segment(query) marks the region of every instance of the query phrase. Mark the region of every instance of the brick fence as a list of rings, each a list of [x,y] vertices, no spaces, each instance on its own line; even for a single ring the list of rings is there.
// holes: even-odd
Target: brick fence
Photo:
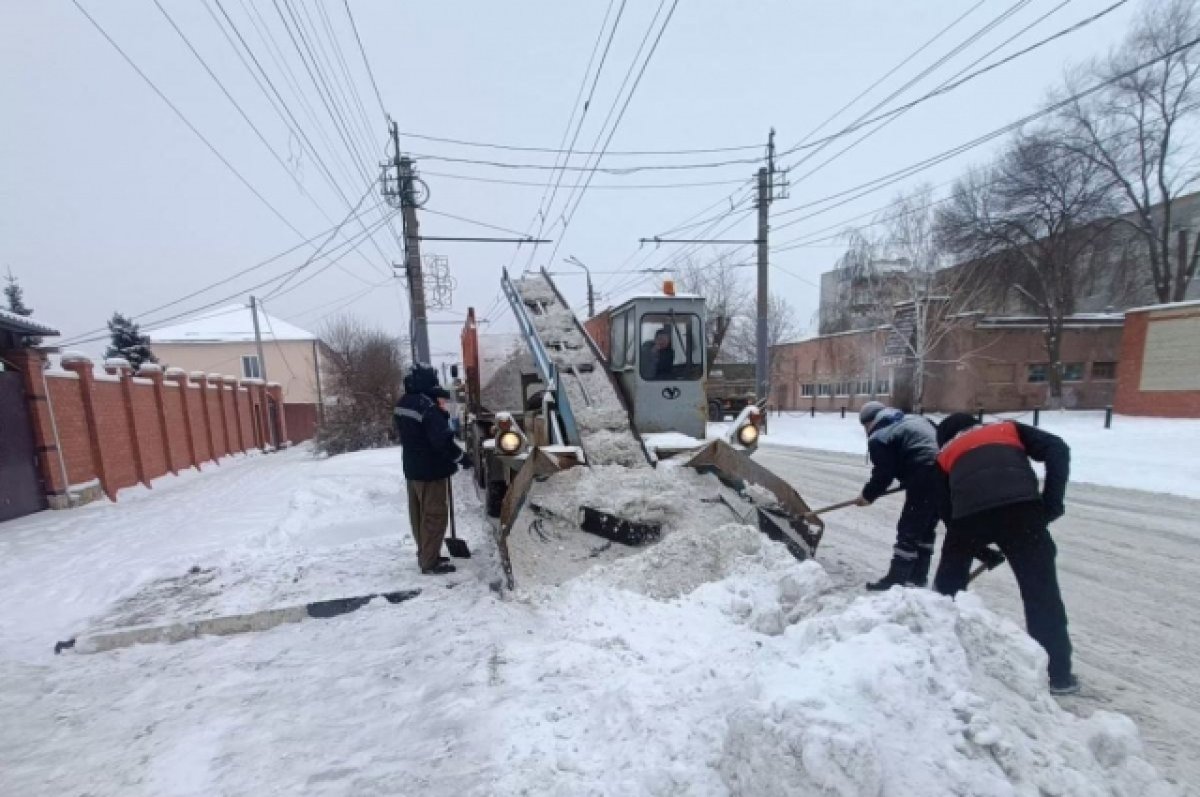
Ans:
[[[275,421],[279,441],[288,440],[280,386],[215,374],[191,373],[145,364],[135,376],[127,363],[120,360],[107,361],[103,374],[97,374],[91,359],[67,353],[62,360],[62,371],[49,371],[40,354],[32,349],[5,353],[23,375],[38,459],[39,474],[51,506],[59,508],[103,494],[114,500],[118,490],[141,483],[149,487],[152,480],[247,450],[270,448],[270,419]]]

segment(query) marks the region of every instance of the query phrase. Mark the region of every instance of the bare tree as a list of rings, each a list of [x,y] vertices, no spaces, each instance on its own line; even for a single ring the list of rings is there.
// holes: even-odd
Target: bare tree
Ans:
[[[1186,233],[1181,232],[1179,245],[1171,241],[1179,223],[1177,201],[1200,180],[1196,147],[1188,135],[1200,110],[1200,51],[1190,45],[1200,36],[1200,11],[1195,0],[1155,0],[1116,50],[1106,58],[1091,63],[1068,81],[1067,93],[1072,95],[1083,82],[1117,79],[1103,90],[1068,104],[1059,116],[1065,146],[1103,171],[1118,185],[1123,204],[1133,212],[1120,220],[1144,244],[1154,292],[1161,303],[1185,299],[1190,283],[1195,276],[1200,248],[1200,230],[1196,230],[1190,258],[1186,256]]]
[[[1050,367],[1048,377],[1055,404],[1062,399],[1061,347],[1065,318],[1073,313],[1080,273],[1092,263],[1095,244],[1109,226],[1114,207],[1113,181],[1095,161],[1066,150],[1058,139],[1047,133],[1018,135],[992,167],[972,170],[955,184],[948,204],[938,209],[937,224],[939,239],[949,250],[979,260],[971,270],[990,287],[1003,290],[1011,287],[1025,295],[1046,321],[1044,340]]]
[[[392,408],[399,395],[406,364],[404,342],[351,316],[341,316],[330,322],[323,332],[322,339],[327,347],[327,356],[323,369],[324,379],[331,402],[327,405],[316,436],[317,449],[331,455],[387,445],[392,424]]]
[[[774,370],[775,347],[781,344],[793,341],[801,334],[802,330],[794,308],[781,294],[771,293],[768,302],[768,318],[769,374]],[[755,318],[748,316],[743,316],[732,325],[728,335],[727,350],[734,360],[740,362],[754,362],[757,349],[757,339]]]
[[[711,263],[701,264],[689,259],[676,275],[682,291],[705,296],[707,309],[706,344],[709,362],[716,362],[721,354],[730,330],[751,312],[753,305],[751,294],[744,285],[739,284],[734,260],[727,255],[719,255]]]

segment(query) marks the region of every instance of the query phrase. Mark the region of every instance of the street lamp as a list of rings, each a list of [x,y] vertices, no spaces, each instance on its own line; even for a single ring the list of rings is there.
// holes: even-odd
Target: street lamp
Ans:
[[[573,255],[563,259],[564,262],[582,268],[585,272],[587,276],[587,296],[588,302],[589,318],[595,316],[595,306],[593,286],[590,269]]]

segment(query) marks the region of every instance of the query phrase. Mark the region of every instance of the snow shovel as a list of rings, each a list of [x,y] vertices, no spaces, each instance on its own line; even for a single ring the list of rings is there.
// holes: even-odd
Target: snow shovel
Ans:
[[[975,557],[980,563],[970,574],[968,580],[968,584],[972,582],[985,571],[990,571],[1004,564],[1007,560],[1003,553],[989,546],[985,546]]]
[[[447,480],[450,532],[450,537],[445,542],[450,556],[456,558],[471,558],[471,553],[466,541],[457,537],[454,510],[454,500],[452,484],[452,479]]]
[[[807,514],[805,519],[810,518],[814,519],[819,515],[853,505],[858,501],[858,496],[856,498],[833,504],[813,511]],[[881,495],[885,496],[904,491],[904,487],[897,487],[886,491]]]

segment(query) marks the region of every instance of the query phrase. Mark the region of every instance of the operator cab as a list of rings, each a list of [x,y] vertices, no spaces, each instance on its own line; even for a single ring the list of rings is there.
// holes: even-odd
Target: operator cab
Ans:
[[[667,294],[633,297],[610,312],[609,365],[630,404],[634,424],[639,433],[678,432],[701,440],[705,438],[706,405],[705,301],[703,297]]]

